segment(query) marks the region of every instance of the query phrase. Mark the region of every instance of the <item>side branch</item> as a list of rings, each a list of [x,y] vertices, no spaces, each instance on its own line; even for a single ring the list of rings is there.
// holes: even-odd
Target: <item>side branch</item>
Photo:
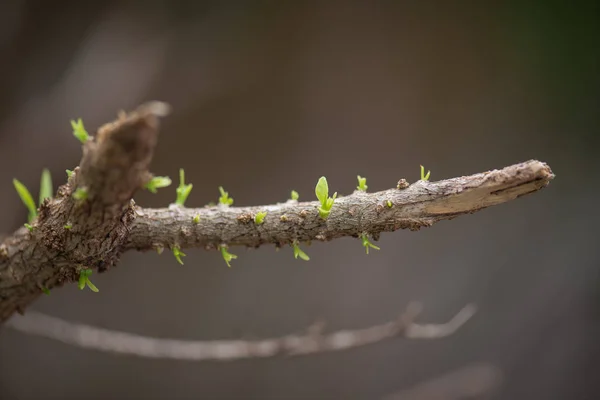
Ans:
[[[317,210],[319,202],[298,202],[291,200],[285,203],[265,206],[240,208],[221,206],[197,209],[174,207],[154,209],[136,208],[136,216],[125,248],[141,250],[177,246],[181,248],[198,247],[213,249],[223,245],[237,245],[253,247],[269,244],[280,246],[298,241],[326,241],[346,236],[358,237],[364,234],[372,235],[376,240],[381,232],[388,232],[407,228],[413,230],[430,226],[438,221],[451,219],[464,214],[469,214],[487,207],[507,202],[523,195],[535,192],[546,186],[554,176],[547,164],[533,160],[497,170],[435,182],[419,181],[406,188],[370,193],[356,191],[350,195],[336,199],[329,217],[323,221]],[[268,212],[261,225],[254,224],[254,216],[260,212]]]

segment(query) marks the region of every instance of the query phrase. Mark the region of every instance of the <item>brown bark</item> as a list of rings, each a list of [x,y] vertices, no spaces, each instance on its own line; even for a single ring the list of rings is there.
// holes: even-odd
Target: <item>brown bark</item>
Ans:
[[[135,216],[131,199],[135,191],[149,179],[148,167],[152,157],[158,134],[159,117],[167,111],[163,103],[151,103],[141,107],[136,111],[100,128],[95,138],[83,144],[83,158],[66,184],[59,188],[54,199],[45,201],[40,207],[38,217],[32,224],[33,228],[31,232],[22,227],[0,244],[0,321],[4,321],[16,311],[21,312],[42,293],[41,288],[52,288],[78,280],[80,269],[91,268],[103,271],[116,264],[128,236],[128,229]],[[79,188],[87,192],[87,199],[77,201],[72,194]]]
[[[328,219],[324,220],[318,214],[319,201],[299,203],[295,201],[266,206],[233,208],[221,206],[195,209],[176,207],[153,209],[136,208],[136,216],[125,248],[140,250],[174,246],[216,248],[220,245],[237,245],[256,247],[266,244],[281,246],[297,241],[326,241],[347,236],[358,237],[365,233],[377,239],[380,233],[404,229],[416,230],[422,227],[428,227],[439,221],[452,219],[460,215],[469,214],[490,206],[506,202],[543,188],[554,176],[547,165],[538,161],[529,161],[498,170],[436,182],[419,181],[403,189],[393,189],[372,193],[356,191],[351,195],[337,198]],[[261,225],[254,224],[254,216],[261,211],[268,213]],[[193,220],[196,215],[200,218],[197,224]]]

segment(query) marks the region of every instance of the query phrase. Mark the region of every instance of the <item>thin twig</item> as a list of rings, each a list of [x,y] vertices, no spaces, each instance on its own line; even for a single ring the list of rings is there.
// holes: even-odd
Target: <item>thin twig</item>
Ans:
[[[83,324],[74,323],[32,311],[23,316],[16,316],[9,320],[6,325],[24,333],[46,337],[79,347],[115,353],[142,357],[198,361],[212,360],[223,361],[247,358],[260,358],[276,356],[292,356],[343,350],[375,343],[398,336],[404,336],[413,339],[429,339],[443,337],[451,334],[471,316],[475,310],[473,305],[468,305],[446,324],[428,324],[427,334],[420,336],[417,332],[424,332],[421,325],[413,322],[420,310],[420,305],[411,305],[399,318],[393,321],[363,329],[337,331],[329,334],[323,334],[323,325],[317,324],[308,329],[307,334],[283,336],[284,337],[250,341],[242,340],[225,340],[203,341],[168,339],[150,337],[99,328]]]

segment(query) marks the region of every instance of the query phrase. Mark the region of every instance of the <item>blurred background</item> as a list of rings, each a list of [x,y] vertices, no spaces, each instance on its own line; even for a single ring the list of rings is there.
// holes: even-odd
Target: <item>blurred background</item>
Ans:
[[[558,177],[542,192],[417,232],[395,232],[381,236],[381,251],[366,255],[359,241],[351,238],[305,247],[312,261],[293,260],[292,249],[231,250],[240,256],[229,270],[218,253],[190,249],[183,268],[169,255],[126,253],[118,267],[92,279],[102,292],[79,291],[75,285],[58,289],[36,302],[32,309],[75,322],[156,337],[203,340],[272,337],[302,331],[319,318],[326,321],[328,330],[365,327],[395,318],[411,300],[424,305],[421,322],[445,322],[468,302],[478,304],[479,313],[453,337],[431,341],[413,341],[400,338],[348,351],[301,357],[235,361],[222,363],[151,360],[86,350],[0,328],[0,399],[379,399],[474,365],[493,366],[495,384],[480,399],[599,399],[600,253],[597,248],[598,148],[600,84],[600,9],[597,2],[352,2],[54,1],[12,0],[0,3],[0,231],[10,233],[26,221],[26,213],[10,181],[16,176],[36,193],[42,168],[49,167],[57,187],[80,159],[81,147],[71,134],[70,119],[82,117],[89,132],[148,99],[171,103],[174,112],[165,120],[151,171],[176,178],[181,166],[194,187],[186,205],[199,207],[217,199],[222,184],[240,206],[284,201],[295,188],[303,200],[312,199],[317,178],[327,176],[332,191],[348,194],[356,187],[356,174],[368,177],[369,191],[392,188],[400,178],[419,180],[419,163],[432,170],[431,181],[471,174],[535,158],[548,163]],[[154,195],[141,191],[134,199],[143,206],[161,207],[175,200],[173,187]],[[463,387],[481,382],[477,373],[461,377]],[[460,399],[441,386],[439,399]]]

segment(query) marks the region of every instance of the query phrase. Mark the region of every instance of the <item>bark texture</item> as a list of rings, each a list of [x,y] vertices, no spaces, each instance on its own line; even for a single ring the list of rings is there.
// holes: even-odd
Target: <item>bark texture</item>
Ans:
[[[170,248],[203,247],[207,249],[238,245],[256,247],[266,244],[282,245],[315,240],[326,241],[341,237],[369,235],[376,240],[381,232],[388,232],[406,228],[413,230],[511,200],[543,188],[555,177],[548,165],[534,160],[487,172],[435,182],[419,181],[409,186],[403,179],[396,188],[374,193],[355,192],[350,195],[336,199],[330,215],[324,221],[317,212],[318,202],[289,202],[257,207],[231,207],[219,206],[194,209],[174,206],[158,209],[144,209],[135,205],[131,197],[152,177],[148,169],[158,137],[159,117],[166,115],[169,108],[163,103],[154,102],[142,106],[132,113],[120,115],[116,121],[101,127],[93,138],[84,144],[82,160],[66,184],[59,188],[55,198],[42,203],[31,232],[24,227],[4,239],[0,245],[0,323],[16,312],[21,312],[42,293],[43,288],[51,289],[78,280],[81,269],[90,268],[103,272],[115,265],[122,251]],[[260,211],[268,212],[262,224],[255,224],[254,217]],[[88,198],[76,200],[73,195],[77,189],[85,190]]]
[[[212,250],[222,245],[237,245],[256,247],[266,244],[281,246],[297,241],[325,241],[347,236],[358,237],[365,233],[377,240],[381,232],[389,232],[401,229],[417,230],[422,227],[428,227],[439,221],[452,219],[460,215],[472,213],[487,207],[509,201],[542,188],[552,179],[553,175],[548,165],[538,161],[530,161],[501,169],[437,182],[419,181],[409,186],[372,193],[357,191],[350,195],[337,198],[329,216],[324,221],[318,213],[319,201],[305,202],[289,201],[285,203],[255,207],[235,207],[218,206],[195,209],[172,206],[168,208],[150,209],[136,208],[136,216],[125,248],[141,250],[178,246],[183,247],[204,247]],[[268,212],[260,226],[253,221],[257,212]],[[195,217],[199,217],[198,223],[193,222]]]
[[[158,117],[167,113],[167,106],[162,103],[149,103],[128,115],[122,114],[118,120],[100,128],[94,138],[84,143],[82,160],[65,185],[60,186],[54,199],[45,201],[40,207],[38,217],[32,224],[32,232],[23,227],[2,242],[0,246],[0,321],[4,321],[16,311],[21,312],[42,293],[42,288],[49,289],[78,280],[80,269],[92,268],[102,272],[115,265],[127,239],[129,226],[135,217],[134,206],[131,199],[135,191],[143,186],[149,179],[148,167],[157,141],[159,122]],[[73,195],[78,188],[88,194],[85,199],[77,200]]]

